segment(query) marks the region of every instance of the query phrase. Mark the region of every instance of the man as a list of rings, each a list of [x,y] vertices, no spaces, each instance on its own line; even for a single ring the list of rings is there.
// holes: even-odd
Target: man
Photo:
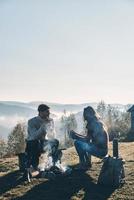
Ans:
[[[91,163],[89,163],[89,156],[91,156],[92,155],[97,157],[102,158],[108,153],[108,145],[109,139],[108,134],[105,128],[103,123],[100,120],[97,114],[93,108],[89,106],[85,108],[83,114],[84,119],[87,123],[87,127],[86,125],[87,131],[87,135],[85,136],[80,135],[73,131],[70,132],[70,136],[75,140],[74,143],[75,147],[79,157],[79,165],[78,169],[88,169],[86,168],[90,167]]]
[[[51,138],[54,137],[54,124],[53,119],[52,119],[49,117],[50,113],[50,109],[47,105],[43,104],[42,104],[38,106],[38,116],[37,116],[33,118],[28,121],[28,128],[27,143],[26,150],[28,158],[27,168],[30,168],[31,165],[36,171],[38,169],[39,159],[41,153],[44,152],[49,151],[49,154],[53,155],[52,154],[53,147],[58,148],[59,142],[58,140],[54,139]],[[48,132],[50,136],[48,138]],[[47,139],[50,138],[52,139]]]

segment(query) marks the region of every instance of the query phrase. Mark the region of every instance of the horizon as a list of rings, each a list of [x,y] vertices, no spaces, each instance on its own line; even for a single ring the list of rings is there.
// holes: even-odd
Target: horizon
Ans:
[[[50,104],[54,104],[67,105],[75,105],[86,104],[90,103],[88,104],[95,104],[93,103],[97,104],[101,102],[103,102],[108,105],[108,104],[112,105],[113,104],[126,105],[130,105],[128,104],[133,105],[134,103],[127,103],[125,104],[118,102],[109,103],[103,100],[98,101],[100,102],[95,101],[91,102],[93,101],[89,102],[84,101],[86,102],[74,103],[59,102],[46,101],[42,100],[27,101],[12,100],[0,100],[0,102],[9,102],[24,103],[44,103],[48,104],[46,103]]]

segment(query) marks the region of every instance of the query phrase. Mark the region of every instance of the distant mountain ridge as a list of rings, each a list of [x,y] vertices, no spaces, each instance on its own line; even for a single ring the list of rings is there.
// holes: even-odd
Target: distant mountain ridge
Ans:
[[[19,103],[15,105],[16,104],[5,103],[1,102],[3,103],[0,102],[0,116],[10,116],[14,115],[25,116],[29,116],[31,114],[35,114],[35,110],[31,108],[26,105],[26,106],[23,105],[22,107],[21,103],[19,106]]]
[[[70,112],[77,112],[82,111],[84,107],[91,106],[96,109],[98,104],[98,103],[93,102],[93,103],[74,104],[65,104],[55,103],[39,101],[29,102],[28,103],[13,101],[0,101],[0,116],[9,116],[16,115],[20,116],[29,117],[37,114],[37,108],[39,104],[44,103],[48,105],[51,109],[52,112],[60,112],[60,113],[65,111]],[[115,107],[118,107],[118,109],[126,109],[132,106],[131,105],[131,104],[124,105],[120,104],[109,104]]]
[[[38,105],[44,103],[48,105],[51,109],[51,111],[58,112],[64,112],[64,110],[72,112],[76,112],[81,110],[85,107],[90,105],[91,106],[96,107],[97,105],[97,103],[93,103],[75,104],[61,104],[57,103],[41,102],[30,102],[26,103],[11,101],[0,101],[0,115],[10,115],[14,114],[23,115],[27,115],[28,117],[29,113],[37,114],[36,113],[36,112]]]
[[[55,112],[63,112],[64,110],[72,112],[80,111],[81,110],[85,107],[90,106],[88,105],[95,107],[97,106],[97,103],[91,103],[75,104],[62,104],[58,103],[44,102],[38,102],[34,101],[36,102],[31,102],[30,101],[29,106],[33,106],[31,107],[37,108],[38,105],[42,103],[44,103],[48,105],[49,107],[50,105],[51,110]]]
[[[51,109],[52,115],[52,117],[56,117],[56,112],[58,115],[58,113],[62,114],[64,112],[76,113],[76,116],[76,117],[80,118],[79,117],[77,114],[78,113],[83,111],[84,107],[91,106],[96,109],[98,104],[98,103],[95,102],[91,103],[73,104],[64,104],[47,102],[39,101],[27,102],[27,103],[15,101],[0,101],[0,136],[6,138],[9,133],[14,126],[20,121],[24,121],[23,120],[27,121],[27,119],[37,115],[37,108],[39,104],[43,103],[48,105]],[[118,108],[119,109],[128,110],[126,109],[132,106],[130,104],[126,105],[118,104],[109,104],[111,105]]]

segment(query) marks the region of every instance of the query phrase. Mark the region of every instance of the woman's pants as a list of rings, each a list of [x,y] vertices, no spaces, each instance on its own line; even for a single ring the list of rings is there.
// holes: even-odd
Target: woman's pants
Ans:
[[[93,155],[93,156],[97,157],[102,158],[107,154],[107,149],[103,148],[100,148],[96,146],[96,145],[91,142],[89,142],[81,141],[80,139],[76,139],[78,140],[75,140],[74,144],[79,157],[79,160],[81,164],[89,164],[89,156]]]

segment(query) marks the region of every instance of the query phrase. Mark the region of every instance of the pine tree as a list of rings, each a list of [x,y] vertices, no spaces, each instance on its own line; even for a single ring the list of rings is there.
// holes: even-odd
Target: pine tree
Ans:
[[[103,121],[105,118],[106,109],[106,105],[104,101],[102,100],[98,103],[97,108],[97,112],[100,116]]]
[[[18,123],[14,128],[12,132],[9,134],[8,139],[8,155],[14,155],[24,152],[25,148],[25,128],[24,124]]]
[[[7,144],[5,140],[1,138],[0,139],[0,158],[3,158],[7,153]]]
[[[69,138],[69,134],[70,130],[76,129],[77,127],[77,122],[75,118],[75,115],[73,114],[68,115],[70,116],[63,115],[61,118],[61,131],[65,132],[64,133],[65,139],[64,137],[64,142],[65,144],[70,146],[71,144],[72,146],[72,143],[70,139]]]

